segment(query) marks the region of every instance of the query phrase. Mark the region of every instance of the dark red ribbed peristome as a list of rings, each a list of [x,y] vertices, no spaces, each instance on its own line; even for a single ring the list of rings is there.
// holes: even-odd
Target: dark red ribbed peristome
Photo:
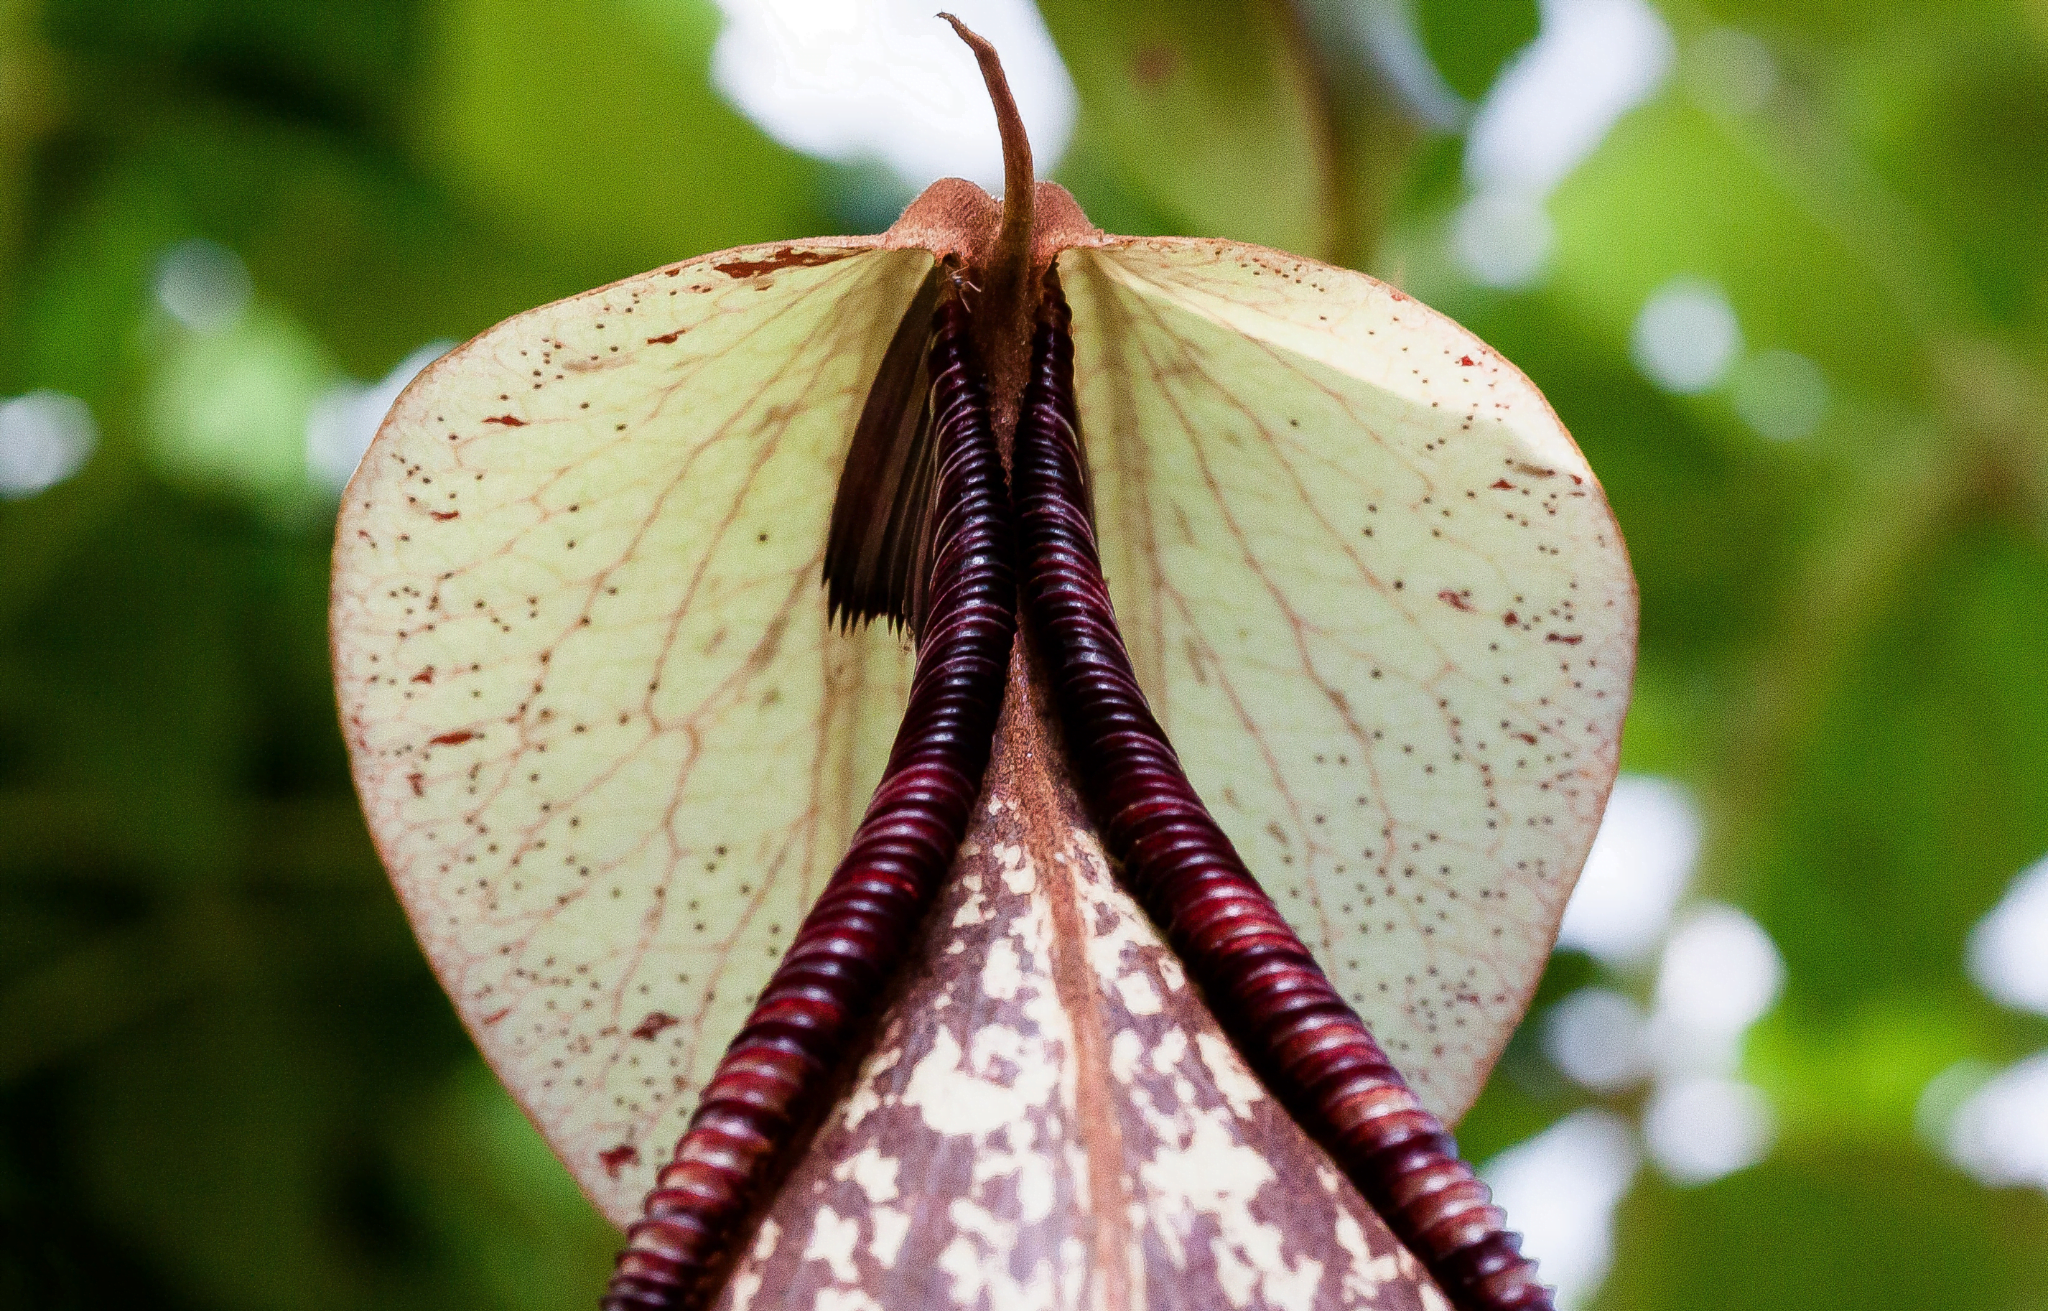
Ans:
[[[1198,983],[1235,1044],[1307,1131],[1316,1138],[1463,1311],[1549,1311],[1553,1303],[1485,1187],[1461,1159],[1442,1122],[1425,1110],[1360,1019],[1336,991],[1197,797],[1139,687],[1114,617],[1087,512],[1074,392],[1071,320],[1055,274],[1048,273],[1011,462],[1024,597],[1067,727],[1069,748],[1111,853]]]
[[[784,1164],[783,1153],[817,1113],[854,1035],[861,1033],[957,852],[987,764],[1017,623],[1011,507],[991,423],[983,372],[971,353],[966,310],[950,295],[935,313],[931,367],[938,490],[931,587],[908,706],[883,778],[850,847],[711,1079],[670,1164],[660,1173],[601,1303],[605,1311],[667,1311],[704,1305],[728,1268],[734,1246],[765,1185]]]

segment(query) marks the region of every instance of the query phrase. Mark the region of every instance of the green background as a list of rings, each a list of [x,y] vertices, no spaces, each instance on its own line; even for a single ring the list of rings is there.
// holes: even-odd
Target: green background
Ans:
[[[0,398],[47,387],[84,398],[100,423],[100,449],[75,479],[0,507],[0,1306],[197,1309],[589,1306],[614,1242],[482,1067],[418,955],[361,827],[334,718],[323,626],[331,498],[306,481],[301,450],[308,407],[337,379],[377,379],[425,341],[463,338],[518,310],[670,259],[727,245],[869,226],[893,202],[871,169],[816,163],[778,147],[717,95],[706,74],[720,16],[699,0],[0,0]],[[2048,1021],[1998,1008],[1963,973],[1964,938],[2018,871],[2048,852],[2048,0],[1667,0],[1677,65],[1548,199],[1556,237],[1546,277],[1519,292],[1476,288],[1444,256],[1464,142],[1401,111],[1359,40],[1361,4],[1059,3],[1041,5],[1082,97],[1061,177],[1105,227],[1264,239],[1387,276],[1476,329],[1544,388],[1608,487],[1641,579],[1644,644],[1624,766],[1684,781],[1708,826],[1696,890],[1754,915],[1785,958],[1786,992],[1749,1040],[1743,1071],[1777,1107],[1778,1143],[1760,1166],[1690,1189],[1645,1170],[1623,1203],[1603,1308],[1929,1307],[2048,1311],[2048,1196],[1972,1183],[1914,1128],[1920,1089],[1959,1060],[2003,1066],[2048,1047]],[[1630,326],[1647,295],[1682,274],[1722,287],[1752,348],[1795,350],[1821,367],[1831,402],[1817,432],[1791,443],[1751,432],[1726,385],[1685,397],[1657,390],[1630,361]],[[1475,99],[1538,27],[1533,3],[1429,0],[1415,24],[1447,86]],[[153,307],[152,280],[164,250],[199,235],[246,260],[254,299],[229,333],[185,334]],[[1591,1102],[1520,1038],[1460,1136],[1483,1159]],[[1700,54],[1725,24],[1761,37],[1778,74],[1763,105],[1732,108]],[[1538,1004],[1592,981],[1647,998],[1649,979],[1561,954]]]

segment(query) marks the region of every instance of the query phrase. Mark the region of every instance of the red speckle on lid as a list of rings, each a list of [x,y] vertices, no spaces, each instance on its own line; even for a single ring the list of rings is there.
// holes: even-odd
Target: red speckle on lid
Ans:
[[[408,782],[415,797],[424,797],[423,784],[424,778],[423,774],[415,772],[407,776]]]
[[[479,736],[476,732],[466,730],[458,730],[436,736],[428,740],[430,745],[450,746],[459,745]]]
[[[621,1143],[599,1154],[599,1159],[609,1178],[616,1180],[621,1169],[627,1166],[637,1164],[639,1158],[638,1149],[629,1144]]]
[[[734,260],[713,265],[714,269],[735,278],[749,277],[791,267],[806,267],[832,263],[857,252],[850,250],[801,250],[785,248],[756,260]]]
[[[661,1011],[652,1011],[632,1031],[632,1037],[650,1042],[666,1029],[680,1023],[678,1018]]]
[[[525,426],[525,421],[515,416],[507,414],[499,416],[485,417],[482,422],[490,424],[497,424],[509,427]]]
[[[448,521],[459,517],[459,511],[430,511],[431,517],[438,521]]]
[[[1475,362],[1471,356],[1467,355],[1461,357],[1457,363],[1462,367],[1475,367]]]
[[[1503,619],[1504,625],[1512,627],[1520,623],[1517,613],[1511,610],[1503,615]]]
[[[1547,635],[1546,641],[1571,645],[1579,644],[1583,639],[1583,635],[1566,635],[1554,632]]]
[[[434,667],[430,665],[423,668],[411,677],[410,682],[418,684],[431,684],[434,677]]]
[[[1445,588],[1438,593],[1438,598],[1454,608],[1464,612],[1472,612],[1474,608],[1469,600],[1455,591]]]
[[[509,1015],[512,1008],[508,1005],[491,1012],[481,1018],[480,1023],[485,1026],[495,1025]]]
[[[663,335],[646,338],[647,344],[672,344],[687,330],[679,328]]]

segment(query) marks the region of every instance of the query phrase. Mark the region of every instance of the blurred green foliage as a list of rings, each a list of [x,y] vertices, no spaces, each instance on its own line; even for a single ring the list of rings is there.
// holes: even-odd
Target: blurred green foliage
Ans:
[[[91,405],[101,445],[76,478],[0,507],[0,1306],[270,1308],[587,1305],[613,1242],[482,1067],[419,958],[359,821],[333,716],[324,625],[329,495],[305,478],[304,423],[325,390],[540,302],[692,252],[875,221],[872,177],[783,150],[717,95],[706,73],[720,17],[706,0],[150,0],[0,0],[0,397],[54,388]],[[2048,1045],[2048,1024],[1994,1006],[1962,972],[1967,930],[2048,844],[2048,12],[2041,0],[1668,0],[1677,66],[1552,195],[1549,274],[1522,291],[1484,288],[1457,272],[1445,236],[1465,193],[1460,139],[1412,123],[1367,54],[1361,3],[1047,4],[1043,10],[1080,90],[1081,120],[1060,175],[1105,226],[1259,238],[1371,269],[1466,322],[1537,379],[1601,473],[1631,545],[1643,592],[1643,660],[1624,764],[1688,783],[1709,821],[1699,888],[1756,916],[1786,959],[1785,997],[1750,1039],[1744,1070],[1778,1107],[1779,1143],[1766,1163],[1697,1189],[1645,1174],[1625,1200],[1604,1308],[2048,1307],[2048,1197],[1975,1185],[1915,1132],[1919,1090],[1957,1060],[2006,1064]],[[1767,441],[1743,418],[1738,382],[1683,396],[1660,391],[1631,363],[1630,331],[1647,296],[1681,275],[1720,286],[1752,351],[1796,351],[1826,378],[1826,417],[1800,441]],[[1474,101],[1535,30],[1535,4],[1430,2],[1413,7],[1413,30],[1451,89]],[[155,307],[151,280],[167,249],[198,236],[238,253],[254,290],[231,333],[195,338]],[[1519,1038],[1462,1137],[1484,1158],[1590,1102]],[[1644,994],[1648,980],[1562,954],[1538,1006],[1590,981]],[[1730,91],[1727,26],[1761,40],[1773,78]]]
[[[1431,0],[1415,7],[1416,26],[1432,62],[1450,88],[1468,101],[1478,101],[1491,85],[1507,60],[1536,37],[1538,30],[1538,6],[1535,0]]]

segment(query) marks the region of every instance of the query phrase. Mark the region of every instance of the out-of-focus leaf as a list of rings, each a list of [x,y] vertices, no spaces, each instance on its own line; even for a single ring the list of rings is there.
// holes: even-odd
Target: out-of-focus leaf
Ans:
[[[1595,1309],[1713,1307],[1720,1311],[1755,1311],[1796,1306],[1806,1311],[1859,1311],[1878,1306],[1966,1311],[2004,1311],[2041,1304],[2048,1295],[2048,1263],[2012,1261],[2013,1244],[2031,1248],[2048,1216],[2048,1206],[2038,1193],[1986,1191],[1917,1150],[1861,1143],[1821,1149],[1787,1149],[1781,1157],[1712,1185],[1687,1191],[1654,1185],[1639,1187],[1623,1206],[1617,1241],[1620,1257]]]
[[[72,51],[97,59],[169,71],[186,78],[228,87],[291,112],[357,121],[374,114],[390,83],[406,70],[415,0],[335,0],[315,5],[275,4],[260,0],[171,0],[139,6],[115,0],[47,0],[41,6],[52,34]]]
[[[1870,994],[1879,967],[1886,989],[1935,996],[1961,991],[1961,941],[2018,870],[2048,848],[2048,713],[2048,692],[2020,671],[2040,668],[2041,634],[2048,629],[2048,547],[2000,524],[1963,521],[1939,548],[1908,561],[1869,637],[1825,687],[1810,742],[1789,761],[1756,877],[1759,915],[1778,938],[1805,1004],[1835,1013]]]
[[[1481,98],[1508,59],[1535,37],[1540,23],[1536,0],[1419,0],[1415,7],[1416,21],[1431,59],[1449,86],[1470,101]]]
[[[820,233],[829,225],[819,198],[825,170],[775,145],[717,96],[704,76],[717,18],[704,0],[675,0],[663,22],[627,0],[564,6],[536,0],[436,0],[419,126],[421,147],[459,186],[469,204],[538,242],[573,255],[589,282],[607,281],[674,259],[748,242]]]
[[[105,935],[24,976],[0,983],[0,1087],[25,1075],[93,1049],[192,990],[191,959],[175,949],[152,924]]]
[[[602,1287],[620,1237],[596,1214],[567,1172],[481,1060],[465,1063],[446,1083],[424,1116],[405,1128],[402,1187],[408,1212],[446,1259],[449,1274],[467,1302],[515,1311],[552,1311],[585,1303]]]
[[[1896,42],[1903,38],[1925,38],[1931,30],[1959,24],[2010,23],[2013,7],[2003,0],[1961,0],[1943,9],[1943,24],[1927,24],[1927,10],[1909,0],[1709,0],[1699,7],[1713,19],[1773,35],[1793,34],[1812,47],[1824,45],[1839,50]]]
[[[321,505],[309,483],[305,426],[316,399],[337,376],[320,345],[286,315],[259,303],[230,328],[212,333],[169,329],[151,398],[152,453],[164,472],[173,479],[230,493],[269,513],[295,519]]]
[[[1288,6],[1275,0],[1211,0],[1189,5],[1156,0],[1118,6],[1050,0],[1039,7],[1080,92],[1082,120],[1076,150],[1100,150],[1124,189],[1175,234],[1235,238],[1321,258],[1331,253],[1334,191],[1328,110],[1304,39]],[[1092,201],[1089,165],[1076,170],[1077,194],[1086,208]]]
[[[325,1123],[337,1113],[336,1092],[349,1086],[294,1037],[291,1022],[248,996],[222,998],[135,1033],[98,1068],[85,1109],[94,1129],[87,1166],[112,1220],[158,1258],[197,1300],[225,1307],[342,1307],[365,1300],[364,1271],[330,1224],[324,1211],[337,1203],[330,1164],[322,1159]],[[220,949],[248,952],[247,938],[225,937]]]
[[[1929,1083],[1943,1071],[1981,1051],[1998,1049],[1996,1021],[1971,1004],[1959,982],[1949,990],[1893,988],[1860,1000],[1851,1014],[1815,1021],[1781,1012],[1763,1022],[1749,1040],[1745,1066],[1771,1099],[1781,1135],[1792,1142],[1859,1136],[1905,1143],[1915,1135],[1920,1101]]]
[[[19,3],[0,7],[0,289],[7,286],[29,193],[22,176],[32,141],[52,117],[53,80],[47,55],[33,28],[28,7]],[[5,386],[5,371],[0,371],[0,388]]]
[[[18,612],[11,641],[17,666],[0,684],[0,711],[18,738],[23,764],[52,794],[75,797],[83,809],[49,808],[24,830],[31,844],[42,829],[54,837],[82,815],[69,841],[47,848],[38,864],[77,879],[88,870],[111,868],[145,886],[208,880],[218,872],[226,851],[245,726],[243,693],[235,677],[238,621],[250,581],[237,573],[238,555],[185,509],[167,507],[161,499],[134,498],[57,573],[36,603]]]
[[[1558,230],[1556,270],[1549,288],[1611,334],[1605,356],[1625,363],[1629,332],[1647,297],[1675,277],[1696,276],[1719,286],[1736,311],[1746,347],[1787,346],[1816,360],[1827,374],[1889,399],[1912,396],[1916,376],[1914,343],[1900,328],[1909,317],[1874,264],[1881,254],[1850,239],[1811,196],[1792,193],[1763,163],[1759,143],[1691,104],[1679,89],[1673,89],[1621,121],[1601,149],[1560,188],[1550,207]]]
[[[2038,168],[2014,167],[2015,160],[2048,157],[2048,44],[2014,44],[2009,34],[1990,24],[1944,22],[1926,39],[1880,47],[1856,78],[1853,121],[1878,173],[1921,223],[1942,236],[1968,283],[1964,289],[1989,321],[2048,327],[2048,285],[2039,274],[2048,254],[2048,175]]]
[[[122,460],[109,460],[102,451],[77,475],[57,487],[10,506],[0,517],[0,554],[9,564],[0,574],[0,625],[4,625],[21,607],[31,603],[64,567],[73,553],[104,528],[109,517],[118,513],[131,490],[132,471]],[[6,778],[4,751],[0,751],[0,779]]]

